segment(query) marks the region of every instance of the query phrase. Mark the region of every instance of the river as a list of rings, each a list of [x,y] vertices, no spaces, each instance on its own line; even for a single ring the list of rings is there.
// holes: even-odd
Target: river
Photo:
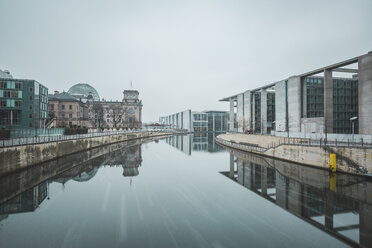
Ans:
[[[116,144],[73,155],[0,178],[0,247],[288,247],[367,247],[372,245],[372,182],[365,178],[344,174],[329,175],[327,171],[257,156],[224,148],[214,143],[215,134],[196,134],[170,137],[154,141],[134,141]]]

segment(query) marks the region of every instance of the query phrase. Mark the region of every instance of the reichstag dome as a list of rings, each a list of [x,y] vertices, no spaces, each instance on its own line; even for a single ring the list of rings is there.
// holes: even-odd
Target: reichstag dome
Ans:
[[[100,97],[98,93],[95,88],[94,89],[91,85],[83,83],[79,83],[72,86],[68,91],[69,94],[74,96],[77,97],[87,98],[90,93],[92,94],[94,101],[99,101],[100,99]]]

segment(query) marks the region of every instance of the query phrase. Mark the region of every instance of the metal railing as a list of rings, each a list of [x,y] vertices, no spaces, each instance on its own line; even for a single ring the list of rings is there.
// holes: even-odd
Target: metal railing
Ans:
[[[181,132],[180,130],[166,129],[140,129],[136,130],[127,130],[117,131],[99,132],[83,134],[69,135],[59,135],[37,136],[33,137],[15,138],[4,140],[0,140],[0,147],[8,147],[25,145],[29,145],[45,143],[54,142],[58,141],[73,140],[89,138],[106,136],[115,135],[126,134],[146,132],[167,132],[177,134]]]
[[[236,142],[233,140],[228,141],[224,140],[219,137],[215,137],[216,141],[222,144],[235,148],[242,150],[258,152],[264,152],[270,149],[278,147],[282,145],[310,146],[316,146],[325,147],[323,146],[334,147],[367,148],[372,148],[372,141],[366,141],[361,140],[361,142],[357,142],[347,141],[349,142],[341,141],[341,142],[336,140],[332,141],[328,141],[324,139],[314,140],[310,139],[292,138],[285,138],[281,139],[277,142],[273,142],[264,146],[260,146],[257,144],[252,144],[244,142]]]

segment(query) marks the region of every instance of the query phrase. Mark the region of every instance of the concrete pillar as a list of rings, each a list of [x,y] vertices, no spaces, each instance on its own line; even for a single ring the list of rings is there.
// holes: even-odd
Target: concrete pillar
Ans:
[[[372,92],[372,51],[358,59],[358,98],[359,132],[361,134],[372,134],[372,96],[371,98]]]
[[[255,119],[256,121],[255,114],[255,99],[256,97],[254,91],[252,94],[252,121],[251,119],[252,125],[252,129],[255,130],[256,128],[256,123]]]
[[[261,166],[261,195],[266,196],[267,194],[267,187],[268,189],[267,182],[267,167],[263,166]]]
[[[244,124],[243,131],[252,129],[251,120],[251,93],[250,91],[246,91],[244,94],[244,111],[243,115],[244,119]]]
[[[301,127],[301,82],[300,77],[296,76],[295,76],[288,78],[287,83],[288,81],[288,128],[290,132],[300,132]]]
[[[237,118],[238,128],[238,132],[243,132],[244,118],[244,94],[242,93],[237,96]]]
[[[372,229],[372,206],[365,203],[360,203],[359,216],[359,225],[360,246],[363,247],[368,247],[371,243],[372,245],[372,235],[371,237]]]
[[[237,159],[237,180],[239,184],[244,185],[244,171],[243,160],[238,158]]]
[[[229,177],[233,179],[234,177],[234,156],[231,152],[230,155],[230,166]]]
[[[287,122],[286,124],[287,117],[287,113],[286,108],[287,110],[286,101],[287,101],[286,96],[286,85],[285,81],[280,81],[275,84],[275,131],[281,132],[288,131],[286,130]]]
[[[234,131],[234,120],[235,122],[234,118],[235,120],[234,109],[234,99],[230,99],[230,105],[229,120],[229,131]]]
[[[252,189],[252,165],[249,161],[245,162],[244,169],[244,186],[249,189]]]
[[[261,89],[261,134],[267,134],[267,90],[265,89]]]
[[[306,81],[306,77],[302,77],[304,78],[301,78],[302,90],[302,117],[305,118],[307,117],[307,92]],[[300,130],[303,131],[305,130]]]
[[[213,113],[212,120],[212,128],[213,130],[211,131],[215,132],[216,131],[215,124],[215,116]]]
[[[328,229],[333,229],[334,223],[333,219],[334,213],[334,202],[332,193],[329,191],[328,190],[325,196],[325,227]]]
[[[333,133],[333,86],[332,71],[330,70],[324,70],[324,118],[325,132],[328,133]]]

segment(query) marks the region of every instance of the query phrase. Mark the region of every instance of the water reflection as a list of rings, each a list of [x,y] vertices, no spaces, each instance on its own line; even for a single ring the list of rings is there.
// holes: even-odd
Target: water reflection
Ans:
[[[304,167],[281,161],[261,157],[233,150],[230,150],[230,159],[229,170],[221,173],[264,198],[273,203],[342,241],[352,246],[370,247],[372,243],[372,183],[367,179],[344,174],[331,175],[326,171],[308,167]]]
[[[224,151],[223,147],[215,143],[215,139],[220,133],[208,132],[210,133],[204,132],[206,133],[198,133],[186,135],[178,136],[174,136],[166,138],[166,142],[170,145],[187,154],[190,155],[192,151],[205,151],[211,153],[220,152]]]
[[[29,212],[33,212],[47,197],[48,193],[48,183],[44,182],[30,189],[29,189],[17,196],[1,205],[0,206],[0,221],[6,219],[9,215],[17,213]]]
[[[98,153],[97,157],[97,150],[93,150],[84,153],[80,153],[33,167],[28,170],[17,173],[1,178],[0,199],[0,221],[4,220],[10,214],[35,211],[40,204],[47,198],[49,185],[54,182],[64,184],[71,180],[78,182],[86,182],[92,179],[97,173],[101,166],[119,167],[123,167],[123,177],[129,177],[138,176],[140,166],[142,161],[141,144],[139,140],[134,142],[125,142],[105,147],[107,151],[112,151],[108,153]],[[61,173],[55,176],[45,172],[37,177],[32,177],[32,174],[38,173],[47,167],[56,168],[53,166],[62,166],[65,170]],[[76,157],[80,157],[79,161],[85,161],[78,164],[69,162]],[[67,162],[70,166],[62,165]],[[27,187],[18,187],[23,184]],[[86,157],[86,161],[83,160],[82,157]],[[44,182],[39,183],[40,179]]]

